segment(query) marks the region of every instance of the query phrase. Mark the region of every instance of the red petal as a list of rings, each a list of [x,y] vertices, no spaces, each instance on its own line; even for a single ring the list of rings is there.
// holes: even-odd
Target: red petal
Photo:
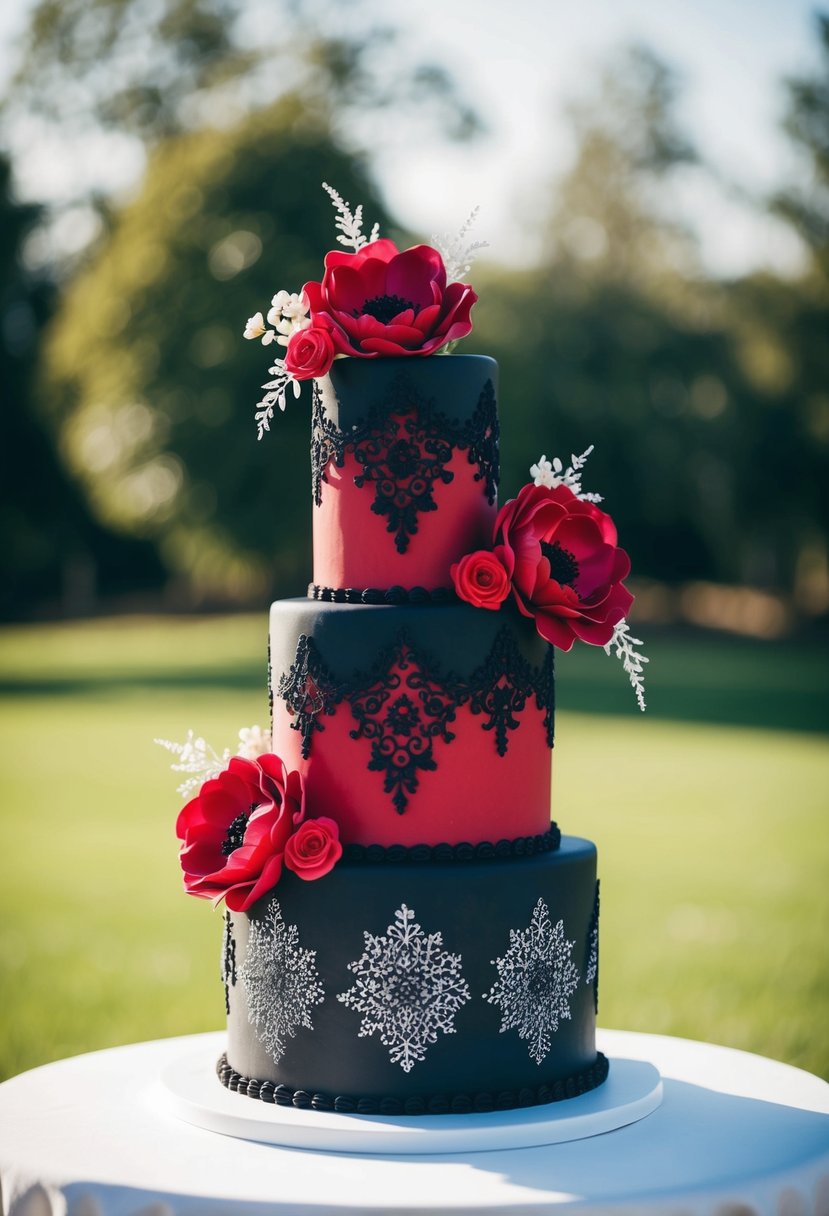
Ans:
[[[417,315],[413,322],[423,335],[430,333],[437,322],[440,315],[440,304],[433,304],[422,309]]]
[[[409,300],[419,307],[426,307],[434,302],[432,283],[436,283],[442,294],[446,280],[445,269],[440,254],[430,247],[421,245],[413,247],[401,253],[389,263],[386,285],[387,293]]]
[[[425,354],[422,350],[412,350],[406,347],[379,337],[366,338],[362,343],[362,350],[367,354],[396,357]]]
[[[556,616],[551,614],[539,613],[536,617],[536,625],[538,633],[549,642],[563,651],[568,651],[572,648],[575,638],[571,628]]]

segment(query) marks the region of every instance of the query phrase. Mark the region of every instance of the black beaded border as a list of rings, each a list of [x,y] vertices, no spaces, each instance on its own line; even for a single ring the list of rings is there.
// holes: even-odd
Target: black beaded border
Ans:
[[[463,863],[525,857],[556,851],[560,847],[561,831],[555,822],[545,834],[500,840],[495,843],[485,841],[476,843],[462,842],[456,844],[440,843],[436,845],[393,846],[349,844],[344,847],[343,860],[359,864],[394,864],[399,863],[420,864],[435,863],[444,864]]]
[[[442,605],[458,601],[454,591],[446,588],[429,589],[419,586],[408,588],[398,585],[386,589],[372,588],[361,589],[355,588],[336,588],[320,586],[312,583],[308,587],[307,597],[312,600],[339,603],[370,605],[400,605],[404,604],[423,605]]]
[[[598,1051],[595,1063],[583,1071],[552,1083],[495,1092],[485,1091],[474,1094],[441,1094],[406,1098],[388,1097],[355,1097],[344,1095],[333,1097],[320,1093],[313,1093],[242,1076],[229,1065],[226,1054],[222,1055],[216,1065],[216,1072],[222,1084],[231,1091],[275,1105],[352,1114],[404,1116],[481,1113],[550,1104],[589,1092],[605,1081],[609,1070],[609,1061]]]

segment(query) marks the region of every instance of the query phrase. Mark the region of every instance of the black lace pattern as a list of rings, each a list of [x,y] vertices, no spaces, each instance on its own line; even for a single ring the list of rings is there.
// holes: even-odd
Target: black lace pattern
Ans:
[[[336,680],[320,655],[313,639],[304,634],[299,637],[294,663],[278,680],[276,691],[294,719],[290,726],[302,734],[302,756],[309,758],[315,733],[324,730],[323,718],[334,713],[341,702],[347,701],[356,724],[350,737],[370,741],[369,769],[383,774],[385,788],[397,813],[402,814],[419,785],[419,774],[437,769],[434,741],[450,744],[455,737],[452,727],[458,708],[468,704],[473,714],[481,716],[483,730],[491,732],[498,755],[507,755],[510,732],[519,726],[518,715],[532,698],[543,713],[548,746],[554,746],[554,669],[552,648],[548,648],[544,662],[537,668],[524,658],[508,625],[497,634],[485,661],[467,679],[441,669],[435,658],[414,645],[407,631],[402,628],[391,645],[382,651],[369,672],[356,671],[349,678]]]
[[[331,460],[340,469],[349,450],[360,468],[353,481],[359,488],[370,484],[374,489],[373,513],[386,518],[386,531],[393,534],[396,550],[404,554],[417,530],[420,515],[438,509],[433,493],[435,485],[451,483],[455,474],[447,468],[456,449],[466,450],[469,463],[476,466],[475,480],[484,482],[484,491],[491,505],[495,502],[499,471],[498,441],[500,432],[493,383],[487,380],[471,418],[460,424],[439,410],[432,399],[424,399],[404,372],[396,377],[384,401],[373,406],[365,417],[346,434],[326,414],[319,388],[315,383],[313,393],[311,458],[313,494],[316,505],[321,505],[325,469]]]

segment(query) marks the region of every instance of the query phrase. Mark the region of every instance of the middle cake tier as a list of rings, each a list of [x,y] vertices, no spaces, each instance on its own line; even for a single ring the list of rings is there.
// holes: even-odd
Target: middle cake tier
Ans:
[[[550,829],[551,754],[554,726],[554,652],[538,635],[532,623],[507,604],[497,613],[459,604],[419,606],[353,605],[294,599],[274,602],[270,616],[270,687],[274,751],[305,776],[307,814],[336,819],[345,845],[425,846],[514,842],[532,849],[526,838],[543,837]]]

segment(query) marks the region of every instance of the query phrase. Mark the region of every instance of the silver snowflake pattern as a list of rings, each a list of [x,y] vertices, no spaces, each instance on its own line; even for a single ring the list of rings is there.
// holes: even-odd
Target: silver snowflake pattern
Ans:
[[[502,1015],[501,1033],[517,1028],[520,1039],[528,1041],[528,1054],[540,1065],[550,1051],[551,1035],[558,1030],[559,1019],[571,1019],[569,999],[579,983],[579,971],[570,958],[574,943],[566,940],[562,920],[552,927],[548,907],[540,897],[533,912],[530,924],[526,930],[510,930],[510,948],[504,956],[491,961],[498,971],[498,979],[483,999],[500,1007]]]
[[[244,984],[248,1003],[248,1017],[259,1039],[277,1063],[286,1051],[286,1039],[295,1037],[298,1027],[312,1028],[311,1011],[324,1000],[324,990],[315,965],[316,951],[300,947],[297,925],[285,925],[278,900],[273,897],[262,920],[251,921],[245,961],[237,971]]]
[[[359,1038],[379,1033],[380,1040],[389,1050],[390,1059],[408,1073],[417,1061],[424,1061],[427,1047],[437,1041],[438,1033],[455,1034],[453,1022],[456,1013],[470,998],[469,988],[461,973],[461,956],[443,950],[442,933],[426,934],[414,918],[415,912],[402,903],[385,935],[376,936],[364,931],[365,949],[361,958],[347,965],[357,980],[351,988],[338,995],[337,999],[363,1015]]]

